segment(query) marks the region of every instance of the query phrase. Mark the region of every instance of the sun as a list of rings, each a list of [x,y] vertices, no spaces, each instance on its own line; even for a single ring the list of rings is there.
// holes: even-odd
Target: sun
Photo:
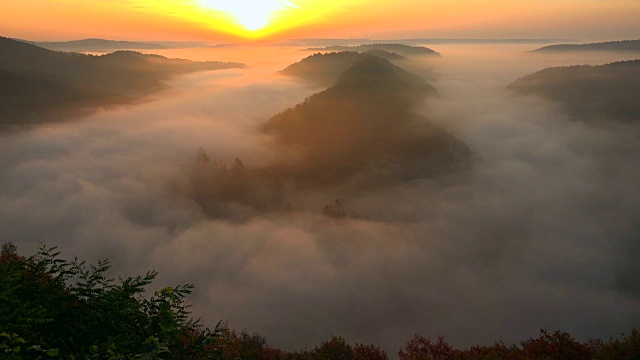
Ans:
[[[354,9],[372,0],[109,0],[125,2],[139,12],[145,14],[157,14],[163,16],[173,24],[180,26],[184,24],[193,24],[197,30],[207,34],[219,34],[225,39],[244,40],[273,39],[281,37],[286,33],[290,34],[304,27],[320,27],[324,24],[329,24]],[[69,1],[87,1],[85,0],[65,0]]]
[[[225,12],[233,16],[237,23],[246,29],[252,31],[258,31],[268,26],[277,12],[298,7],[296,5],[287,0],[196,0],[203,8]]]

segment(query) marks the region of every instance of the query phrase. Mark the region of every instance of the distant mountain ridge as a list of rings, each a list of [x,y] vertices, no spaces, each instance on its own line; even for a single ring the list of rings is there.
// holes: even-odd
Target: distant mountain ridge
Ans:
[[[578,66],[548,68],[526,76],[517,80],[507,87],[512,90],[522,94],[535,94],[560,103],[572,114],[581,119],[612,119],[626,121],[640,122],[640,67],[640,60],[632,60],[597,66],[584,65]]]
[[[625,40],[623,41],[614,41],[597,43],[579,44],[560,44],[547,46],[531,51],[533,52],[542,53],[565,52],[588,51],[609,51],[632,52],[640,52],[640,40]]]
[[[310,51],[346,51],[365,52],[373,50],[381,50],[401,55],[406,57],[417,56],[424,56],[441,57],[441,54],[429,48],[421,46],[415,46],[392,43],[379,43],[377,44],[366,44],[355,46],[348,46],[338,45],[325,47],[311,48],[304,49]]]
[[[409,45],[440,44],[549,44],[573,42],[578,41],[574,39],[538,38],[468,38],[419,38],[397,39],[363,39],[352,38],[350,39],[292,39],[284,44],[294,46],[305,46],[315,48],[340,45],[345,46],[358,46],[364,44],[393,43]]]
[[[93,51],[96,52],[102,52],[126,49],[131,50],[143,50],[164,49],[168,48],[165,45],[154,43],[122,41],[99,39],[92,38],[90,39],[86,39],[58,42],[29,42],[35,45],[51,50],[58,51],[87,52]]]
[[[95,38],[84,39],[65,41],[51,41],[39,42],[20,39],[12,39],[18,41],[27,43],[41,47],[46,49],[55,51],[78,52],[108,52],[120,50],[151,50],[212,47],[216,46],[208,42],[196,41],[131,41],[111,40]]]
[[[91,109],[100,106],[119,104],[129,102],[165,88],[164,81],[175,75],[197,71],[244,67],[240,63],[206,62],[195,62],[187,60],[171,59],[157,55],[147,55],[132,51],[120,51],[99,56],[52,51],[27,43],[0,37],[0,112],[0,128],[21,126],[62,119],[69,116],[69,109]]]
[[[371,49],[373,50],[369,50],[362,52],[364,54],[376,56],[392,62],[394,61],[405,60],[407,59],[407,57],[400,55],[396,53],[384,50],[378,49]]]

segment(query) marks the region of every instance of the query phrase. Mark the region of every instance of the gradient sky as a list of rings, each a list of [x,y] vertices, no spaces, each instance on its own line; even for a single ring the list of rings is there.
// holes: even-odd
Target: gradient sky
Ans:
[[[260,39],[279,40],[289,38],[387,38],[416,37],[439,38],[567,38],[585,40],[614,40],[640,38],[640,0],[395,0],[110,0],[2,0],[0,4],[0,35],[33,40],[66,40],[92,37],[127,40],[200,40],[225,41],[241,39]]]

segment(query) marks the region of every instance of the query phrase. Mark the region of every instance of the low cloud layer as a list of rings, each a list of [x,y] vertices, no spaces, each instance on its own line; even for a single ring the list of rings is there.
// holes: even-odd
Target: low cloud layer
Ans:
[[[110,256],[114,274],[137,274],[153,268],[161,272],[156,287],[187,282],[196,284],[193,312],[211,326],[223,318],[233,328],[260,332],[273,345],[292,350],[315,346],[332,334],[344,336],[350,342],[374,342],[393,353],[416,333],[431,337],[443,335],[456,346],[524,339],[536,335],[539,328],[564,329],[579,338],[615,336],[640,322],[640,290],[637,286],[640,224],[640,166],[638,126],[630,124],[592,125],[577,121],[556,105],[535,97],[519,96],[504,89],[514,79],[554,64],[564,64],[574,59],[532,57],[508,47],[499,50],[462,46],[438,49],[444,58],[430,61],[425,67],[438,73],[439,98],[429,100],[419,113],[464,141],[475,155],[471,170],[460,177],[414,180],[369,192],[341,194],[325,189],[296,193],[294,211],[251,214],[240,221],[209,218],[184,191],[199,147],[205,148],[210,159],[230,163],[238,156],[247,167],[271,163],[281,155],[270,152],[274,140],[257,128],[271,116],[321,90],[256,68],[190,75],[173,81],[174,88],[148,103],[103,111],[83,121],[41,127],[32,131],[3,136],[0,142],[0,239],[15,242],[24,254],[31,252],[40,241],[90,260]],[[353,218],[335,219],[322,215],[322,207],[339,196]],[[601,58],[587,60],[600,64]]]

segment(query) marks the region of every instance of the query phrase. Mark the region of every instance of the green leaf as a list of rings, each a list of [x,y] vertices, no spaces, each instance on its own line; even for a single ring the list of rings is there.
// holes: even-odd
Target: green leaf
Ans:
[[[51,357],[55,357],[59,356],[59,348],[55,348],[46,351],[46,355],[50,356]]]

